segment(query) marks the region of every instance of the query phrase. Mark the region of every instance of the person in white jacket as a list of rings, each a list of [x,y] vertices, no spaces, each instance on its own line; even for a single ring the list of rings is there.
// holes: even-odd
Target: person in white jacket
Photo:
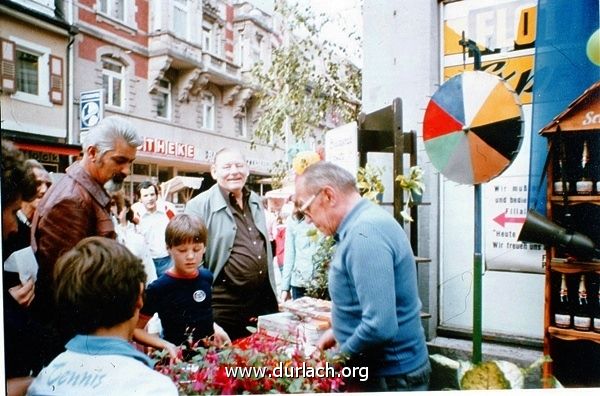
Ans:
[[[66,351],[57,356],[48,366],[43,369],[28,389],[28,395],[177,395],[177,388],[171,379],[153,370],[154,362],[130,344],[143,302],[143,298],[146,275],[140,260],[121,244],[113,240],[100,237],[90,237],[84,239],[60,258],[56,264],[55,272],[56,294],[60,323],[71,328],[76,335],[66,345]]]

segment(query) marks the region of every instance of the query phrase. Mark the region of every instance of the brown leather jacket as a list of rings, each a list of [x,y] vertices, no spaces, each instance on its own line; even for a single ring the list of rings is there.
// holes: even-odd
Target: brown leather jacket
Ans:
[[[38,278],[36,284],[36,295],[33,305],[34,310],[43,315],[52,314],[48,308],[53,307],[53,286],[52,275],[55,264],[60,255],[76,245],[81,240],[90,236],[102,236],[115,239],[116,235],[110,213],[110,198],[102,186],[94,180],[84,169],[78,161],[66,169],[66,175],[51,187],[40,202],[33,220],[31,244],[39,265]]]

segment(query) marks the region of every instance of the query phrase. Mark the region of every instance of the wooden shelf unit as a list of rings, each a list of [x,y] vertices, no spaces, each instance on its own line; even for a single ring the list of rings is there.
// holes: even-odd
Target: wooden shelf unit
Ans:
[[[577,278],[579,274],[585,274],[588,294],[588,302],[591,306],[597,302],[597,286],[589,287],[600,282],[600,258],[583,260],[567,256],[568,252],[562,253],[562,248],[554,246],[547,249],[545,275],[544,338],[544,354],[553,360],[544,364],[543,373],[544,378],[548,379],[554,376],[567,387],[577,385],[582,379],[573,373],[585,373],[586,386],[597,386],[600,382],[600,371],[594,368],[594,364],[589,364],[590,356],[595,354],[596,348],[600,348],[600,333],[592,331],[579,331],[572,328],[565,329],[554,326],[554,304],[557,299],[557,288],[562,274],[566,274],[571,303],[577,303],[576,297],[577,293]],[[566,198],[553,192],[554,182],[560,180],[556,169],[558,162],[557,157],[552,157],[547,170],[547,217],[555,223],[581,233],[595,240],[596,246],[600,245],[599,236],[594,224],[600,224],[600,216],[597,208],[600,204],[600,192],[595,189],[593,195],[579,195],[569,194]],[[592,132],[576,132],[570,131],[560,136],[554,135],[549,137],[550,156],[557,156],[559,144],[566,142],[572,147],[584,139],[594,142],[594,148],[600,147],[600,129]],[[577,173],[577,168],[567,168],[571,176]],[[595,149],[591,153],[591,157],[599,157],[600,153]],[[581,155],[575,151],[570,151],[570,156]],[[577,162],[571,159],[570,165],[576,166]],[[598,163],[600,158],[591,159]],[[580,354],[585,354],[586,358],[581,358]],[[572,178],[569,183],[575,183]]]

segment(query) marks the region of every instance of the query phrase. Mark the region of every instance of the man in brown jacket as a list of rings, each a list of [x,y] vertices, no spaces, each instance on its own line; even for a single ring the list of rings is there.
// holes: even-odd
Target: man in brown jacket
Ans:
[[[134,128],[122,118],[114,116],[105,118],[82,138],[83,158],[70,166],[67,170],[65,176],[48,190],[39,205],[32,224],[32,247],[39,265],[38,276],[32,310],[33,316],[50,330],[55,329],[54,288],[52,278],[55,263],[59,257],[83,239],[91,236],[116,237],[110,214],[110,198],[104,187],[106,183],[120,185],[130,173],[130,167],[136,156],[137,148],[143,143]],[[50,342],[49,349],[41,357],[48,364],[63,348],[62,340],[71,335],[65,334],[57,338],[56,343]]]

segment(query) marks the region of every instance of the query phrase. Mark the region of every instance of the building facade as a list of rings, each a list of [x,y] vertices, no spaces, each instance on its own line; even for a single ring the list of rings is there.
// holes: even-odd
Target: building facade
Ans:
[[[238,148],[246,155],[252,175],[266,176],[273,163],[281,154],[266,145],[258,145],[250,151],[252,121],[256,115],[253,93],[247,74],[255,61],[268,59],[273,32],[270,27],[270,16],[247,4],[232,5],[231,1],[149,0],[81,0],[74,11],[73,22],[79,31],[74,48],[77,65],[73,80],[75,96],[101,90],[104,116],[116,114],[129,118],[143,136],[144,143],[138,153],[131,184],[150,178],[161,183],[177,175],[206,176],[215,153],[224,146]],[[74,137],[78,140],[82,131],[82,117],[87,115],[80,112],[73,120]]]
[[[117,115],[127,118],[143,136],[144,143],[139,150],[127,188],[131,192],[143,180],[166,181],[177,175],[204,177],[203,189],[208,188],[212,180],[209,176],[210,164],[216,152],[225,146],[240,149],[245,155],[250,167],[252,183],[268,175],[273,163],[284,156],[282,150],[273,150],[271,145],[257,144],[251,149],[253,122],[259,114],[249,73],[258,59],[269,65],[271,49],[280,42],[273,28],[273,17],[248,3],[224,0],[81,0],[74,2],[57,2],[46,0],[3,1],[1,35],[4,49],[14,44],[21,63],[17,63],[17,73],[28,55],[22,49],[32,49],[40,58],[38,99],[22,93],[22,83],[16,83],[14,92],[4,86],[2,97],[3,136],[10,137],[5,131],[12,130],[31,138],[65,145],[57,159],[62,164],[51,169],[61,173],[78,151],[82,135],[103,117]],[[14,8],[41,26],[52,25],[44,30],[33,30],[16,18]],[[51,58],[50,65],[61,65],[62,69],[50,72],[46,66]],[[3,79],[9,67],[3,54]],[[50,90],[50,96],[43,97],[42,90]],[[63,96],[58,97],[58,85]],[[62,80],[55,76],[60,71]]]
[[[78,147],[70,144],[68,123],[69,111],[69,100],[67,88],[69,79],[69,53],[76,31],[68,24],[55,7],[54,1],[44,0],[24,0],[19,2],[7,1],[0,2],[1,78],[1,91],[0,100],[2,137],[12,140],[28,157],[38,159],[50,172],[62,172],[69,164],[70,156],[77,155],[80,151]]]

